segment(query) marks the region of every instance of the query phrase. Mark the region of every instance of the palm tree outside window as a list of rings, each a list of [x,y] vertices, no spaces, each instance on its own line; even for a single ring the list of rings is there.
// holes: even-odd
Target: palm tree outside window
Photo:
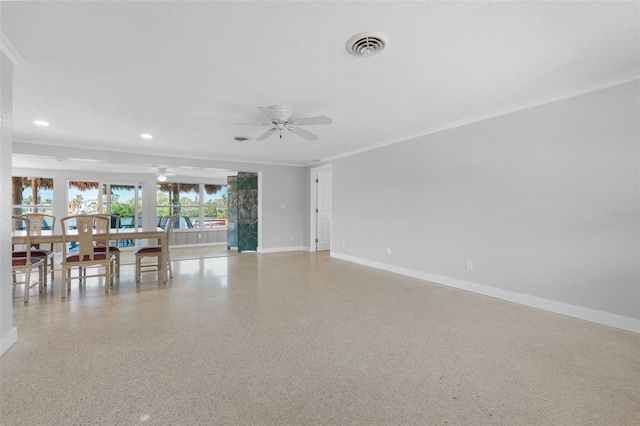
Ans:
[[[51,214],[53,210],[53,178],[41,177],[28,177],[12,176],[12,215],[20,215],[24,213],[33,212],[47,213]]]

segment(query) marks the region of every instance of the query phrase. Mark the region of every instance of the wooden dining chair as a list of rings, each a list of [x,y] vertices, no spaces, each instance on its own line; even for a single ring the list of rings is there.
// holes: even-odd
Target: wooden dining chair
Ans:
[[[116,265],[115,274],[116,278],[119,282],[120,276],[120,256],[121,252],[117,244],[111,244],[111,242],[107,240],[97,238],[94,242],[95,250],[97,252],[104,252],[107,244],[109,245],[109,252],[115,254],[115,267]],[[108,222],[101,221],[96,223],[96,232],[99,234],[104,234],[108,228],[111,229],[118,229],[120,226],[120,216],[113,214],[96,214],[99,216],[103,216],[108,218]],[[107,228],[102,227],[106,223]]]
[[[18,251],[24,256],[14,256],[12,251],[12,265],[13,285],[24,285],[24,302],[27,303],[29,299],[29,290],[32,285],[39,284],[39,292],[43,293],[43,264],[46,262],[40,258],[32,256],[32,251],[28,249],[31,247],[31,239],[32,225],[30,219],[20,216],[12,216],[12,233],[17,231],[25,233],[25,251]],[[38,268],[38,280],[32,283],[32,269]],[[24,280],[20,281],[16,278],[18,274],[24,275]]]
[[[63,278],[62,298],[66,298],[66,294],[70,289],[70,283],[72,279],[78,279],[80,283],[86,282],[86,278],[99,277],[104,277],[105,293],[109,292],[110,286],[115,281],[115,255],[110,250],[109,242],[110,219],[102,215],[76,215],[64,217],[60,220],[62,228],[63,256],[61,264],[64,277]],[[74,222],[77,233],[77,248],[70,250],[69,246],[75,236],[72,229]],[[103,251],[95,251],[94,240],[107,242]],[[91,275],[87,273],[87,267],[102,267],[103,272],[98,271]],[[72,268],[78,268],[78,275],[73,278],[72,273]],[[104,230],[103,233],[97,230]]]
[[[53,242],[47,250],[39,244],[35,244],[31,246],[31,257],[43,259],[43,269],[44,273],[43,278],[43,285],[47,287],[49,274],[53,284],[55,270],[54,261],[55,255]],[[31,236],[41,235],[42,230],[54,232],[55,230],[56,217],[50,214],[42,213],[36,213],[29,212],[21,215],[30,220],[30,224]],[[11,254],[15,257],[25,257],[26,251],[15,251]]]
[[[142,247],[135,252],[136,262],[136,282],[140,282],[142,272],[156,271],[160,272],[161,268],[162,246],[160,245],[150,245]],[[168,221],[166,222],[165,235],[167,243],[167,248],[169,245],[169,240],[176,221],[177,221],[178,215],[174,214],[168,218]],[[169,277],[173,279],[172,268],[169,249],[167,249],[166,257],[167,263],[164,267],[168,268]],[[146,257],[155,257],[155,263],[142,263],[142,259]]]

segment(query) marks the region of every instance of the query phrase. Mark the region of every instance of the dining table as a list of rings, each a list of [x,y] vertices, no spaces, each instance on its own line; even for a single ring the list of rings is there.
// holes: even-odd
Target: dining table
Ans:
[[[161,249],[161,258],[159,264],[159,278],[163,284],[167,283],[168,276],[166,267],[168,259],[169,245],[167,238],[166,231],[160,228],[118,228],[109,230],[109,241],[131,240],[146,239],[157,239]],[[30,238],[31,245],[42,244],[54,244],[63,242],[63,236],[60,231],[43,230],[38,233],[31,233]],[[22,230],[15,230],[12,234],[12,244],[17,245],[26,244],[26,231]],[[66,233],[66,240],[70,242],[78,241],[76,230],[68,230]],[[96,237],[104,238],[104,234],[95,234]]]

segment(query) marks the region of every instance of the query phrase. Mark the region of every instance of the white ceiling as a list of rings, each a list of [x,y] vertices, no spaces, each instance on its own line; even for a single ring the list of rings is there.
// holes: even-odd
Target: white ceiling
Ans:
[[[168,156],[165,166],[170,166],[172,156],[302,165],[417,136],[435,129],[561,93],[639,73],[639,2],[315,2],[145,2],[49,2],[0,2],[1,31],[25,61],[14,66],[14,141]],[[286,131],[280,140],[276,134],[264,142],[254,140],[268,128],[259,124],[267,120],[255,106],[292,105],[296,117],[323,115],[333,118],[333,124],[305,127],[321,136],[313,143]],[[380,31],[388,36],[391,44],[380,55],[364,58],[349,55],[344,46],[349,38],[362,31]],[[21,153],[13,159],[18,164],[38,164],[38,159]],[[48,128],[38,128],[31,123],[38,118],[51,122]],[[60,167],[75,168],[75,162],[59,159]],[[143,131],[155,136],[150,142],[139,137]],[[234,142],[233,136],[248,136],[248,142]],[[239,122],[257,125],[232,125]]]

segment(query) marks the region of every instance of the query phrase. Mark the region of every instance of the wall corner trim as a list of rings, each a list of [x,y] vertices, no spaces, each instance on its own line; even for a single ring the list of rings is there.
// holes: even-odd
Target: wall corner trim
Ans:
[[[9,333],[5,336],[0,339],[0,356],[6,352],[13,344],[17,342],[17,328],[13,327]]]
[[[583,307],[506,290],[481,284],[429,273],[367,260],[338,253],[332,252],[331,257],[407,276],[418,279],[499,299],[571,317],[596,323],[640,334],[640,319],[636,319]]]
[[[640,79],[640,73],[636,71],[630,73],[607,79],[580,87],[571,89],[523,102],[519,104],[504,107],[499,109],[475,116],[465,118],[457,121],[446,123],[414,133],[404,135],[372,145],[319,160],[319,161],[307,163],[307,167],[343,158],[395,144],[461,127],[506,115],[520,111],[529,109],[575,97],[635,81]]]
[[[12,44],[4,34],[4,33],[0,32],[0,51],[6,55],[8,59],[12,62],[13,65],[17,65],[26,61],[24,59],[18,51]]]

